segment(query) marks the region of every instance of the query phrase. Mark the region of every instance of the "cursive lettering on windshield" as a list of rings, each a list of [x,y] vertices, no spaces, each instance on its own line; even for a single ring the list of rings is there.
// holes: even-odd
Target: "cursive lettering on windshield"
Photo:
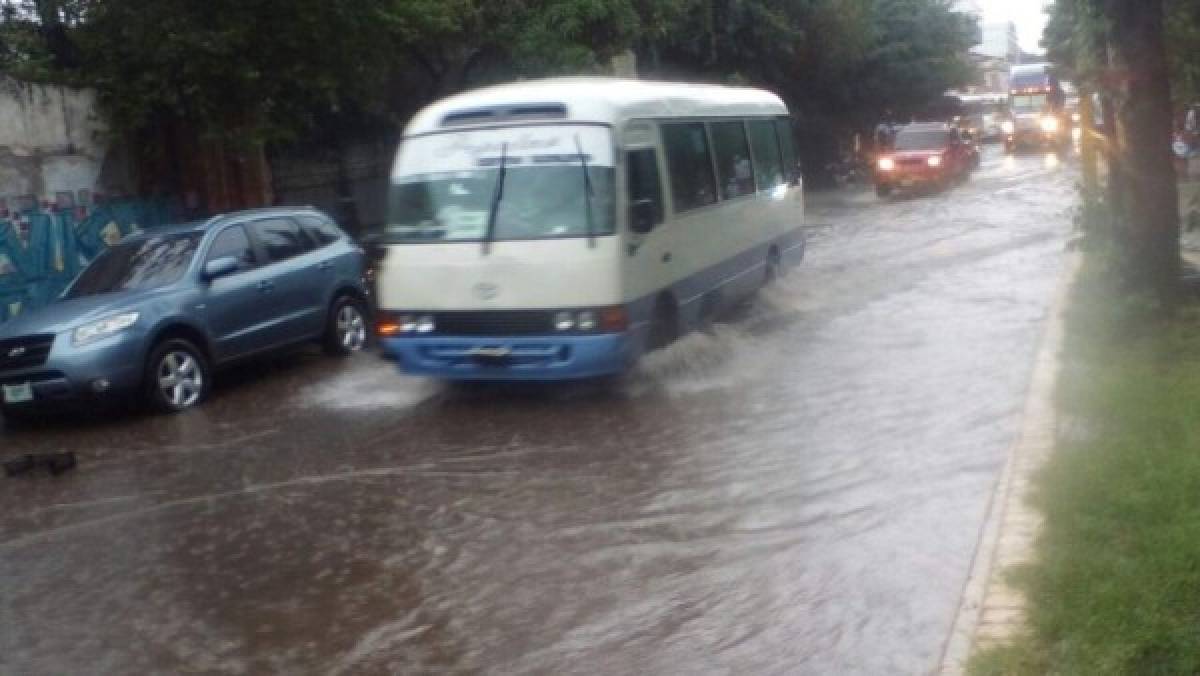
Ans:
[[[477,159],[486,155],[499,155],[506,142],[508,154],[552,149],[557,147],[565,140],[559,137],[536,136],[528,133],[524,133],[511,140],[504,140],[486,141],[473,143],[470,134],[455,134],[451,136],[449,142],[433,151],[434,156],[441,158],[446,158],[454,155],[465,154]]]

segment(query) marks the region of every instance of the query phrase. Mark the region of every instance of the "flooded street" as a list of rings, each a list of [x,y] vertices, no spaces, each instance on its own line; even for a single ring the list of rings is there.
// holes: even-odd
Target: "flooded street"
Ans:
[[[935,668],[952,625],[991,493],[1015,434],[1033,359],[1070,235],[1075,169],[1039,155],[1006,158],[993,147],[970,182],[938,195],[880,201],[870,192],[819,193],[809,201],[809,251],[804,263],[737,316],[649,358],[618,383],[541,386],[452,386],[396,375],[393,366],[369,355],[342,362],[304,352],[228,375],[213,400],[197,411],[174,417],[130,416],[0,432],[1,454],[74,450],[80,467],[67,475],[0,479],[0,674],[257,673],[920,674]]]

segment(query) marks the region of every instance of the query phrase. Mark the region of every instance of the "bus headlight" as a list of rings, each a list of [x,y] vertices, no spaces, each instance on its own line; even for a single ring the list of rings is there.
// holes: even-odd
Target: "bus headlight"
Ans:
[[[576,324],[579,330],[584,331],[591,331],[595,329],[597,325],[596,315],[593,311],[587,310],[589,311],[581,311],[578,315]]]
[[[878,164],[878,168],[882,171],[891,171],[895,169],[895,163],[893,158],[888,157],[884,157],[879,159]]]
[[[386,316],[381,319],[377,327],[377,331],[380,336],[387,337],[409,334],[426,334],[433,333],[437,327],[433,315],[398,314]]]
[[[1048,133],[1048,134],[1057,132],[1059,128],[1059,123],[1057,119],[1052,117],[1043,117],[1040,121],[1040,126],[1043,132]]]
[[[929,167],[934,168],[940,167],[942,163],[942,157],[939,155],[934,155],[927,158],[927,163]]]
[[[571,310],[556,311],[551,318],[555,332],[602,333],[619,333],[625,331],[629,328],[628,316],[623,306],[613,306],[593,309]]]
[[[1004,120],[1001,124],[1002,131],[1006,134],[1011,134],[1015,133],[1015,123],[1011,120]]]

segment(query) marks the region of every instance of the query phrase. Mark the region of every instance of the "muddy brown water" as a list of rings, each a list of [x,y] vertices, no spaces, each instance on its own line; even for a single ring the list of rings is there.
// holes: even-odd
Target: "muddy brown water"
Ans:
[[[856,192],[816,195],[809,202],[810,248],[806,263],[737,316],[646,360],[636,372],[616,383],[548,386],[450,386],[404,377],[370,355],[339,363],[305,351],[229,375],[215,398],[198,411],[176,417],[61,420],[37,429],[0,431],[0,455],[73,449],[81,465],[68,476],[0,480],[0,674],[221,673],[758,673],[926,673],[935,666],[952,623],[990,494],[1014,435],[1033,357],[1070,232],[1074,169],[1039,156],[1007,158],[992,152],[971,182],[938,195],[884,201]]]

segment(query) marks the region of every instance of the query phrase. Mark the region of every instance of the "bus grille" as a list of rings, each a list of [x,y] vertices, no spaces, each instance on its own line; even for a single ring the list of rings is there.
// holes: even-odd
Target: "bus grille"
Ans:
[[[22,337],[0,341],[0,372],[11,371],[40,366],[46,362],[54,341],[54,334],[43,334]]]
[[[551,313],[544,311],[471,311],[467,312],[443,312],[435,314],[436,333],[441,335],[460,336],[543,335],[553,333]]]

